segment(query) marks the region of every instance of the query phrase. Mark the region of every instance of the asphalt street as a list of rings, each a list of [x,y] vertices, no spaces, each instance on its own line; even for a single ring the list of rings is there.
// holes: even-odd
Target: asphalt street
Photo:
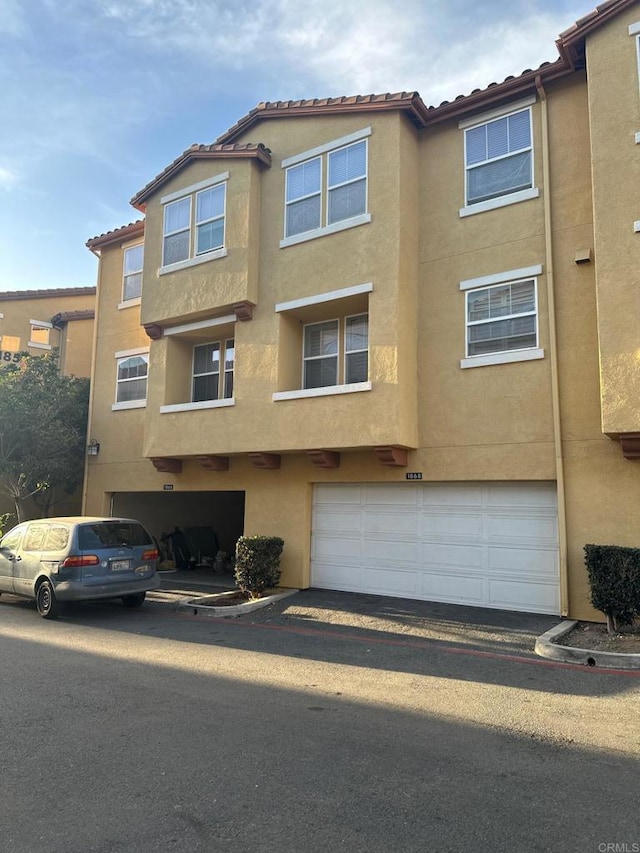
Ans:
[[[41,620],[32,604],[4,595],[0,600],[0,853],[149,853],[153,851],[301,851],[478,851],[639,852],[640,846],[640,681],[638,673],[612,672],[553,663],[533,656],[513,616],[483,632],[471,624],[466,635],[448,619],[432,634],[407,629],[407,620],[365,618],[349,609],[349,594],[331,598],[331,619],[325,600],[308,593],[246,618],[219,620],[179,613],[160,595],[136,613],[116,602],[72,607],[56,622]]]

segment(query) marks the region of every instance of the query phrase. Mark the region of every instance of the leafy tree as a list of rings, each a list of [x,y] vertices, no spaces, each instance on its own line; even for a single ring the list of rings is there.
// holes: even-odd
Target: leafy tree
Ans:
[[[31,356],[25,353],[19,362],[0,368],[0,492],[13,502],[18,523],[24,519],[24,501],[33,495],[44,517],[48,515],[58,494],[74,492],[82,483],[84,467],[89,390],[89,379],[60,375],[58,351],[54,350],[42,356]]]

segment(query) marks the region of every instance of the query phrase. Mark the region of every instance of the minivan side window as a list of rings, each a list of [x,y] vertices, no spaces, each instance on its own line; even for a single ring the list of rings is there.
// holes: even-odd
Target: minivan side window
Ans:
[[[18,527],[6,534],[1,543],[2,547],[4,548],[13,550],[17,548],[19,544],[25,528],[23,527]]]
[[[23,550],[30,551],[39,551],[43,550],[43,545],[49,526],[48,524],[31,524],[28,528],[23,546]]]
[[[48,551],[60,551],[66,549],[69,539],[69,528],[65,526],[52,524],[49,528],[44,545],[43,550]]]

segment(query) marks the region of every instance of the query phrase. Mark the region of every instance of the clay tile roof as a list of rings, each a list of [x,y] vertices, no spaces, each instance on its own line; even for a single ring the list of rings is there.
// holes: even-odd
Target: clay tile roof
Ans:
[[[403,110],[418,127],[424,127],[426,122],[426,108],[418,93],[410,92],[344,96],[330,98],[267,102],[261,102],[217,139],[217,143],[230,143],[259,121],[273,118],[322,114],[331,115],[352,112],[367,112],[395,110]]]
[[[57,297],[84,296],[96,295],[96,286],[91,287],[51,288],[32,290],[12,291],[0,292],[0,301],[8,301]]]
[[[606,0],[593,10],[578,20],[570,27],[561,33],[555,43],[562,58],[571,69],[584,67],[585,62],[584,55],[584,41],[585,37],[624,10],[634,5],[637,0]]]
[[[80,310],[59,312],[51,318],[52,325],[57,328],[59,328],[65,324],[72,321],[95,319],[95,311],[92,309],[83,309],[85,310]]]
[[[129,224],[104,233],[88,240],[85,245],[90,249],[94,249],[101,248],[110,244],[121,242],[129,239],[133,239],[144,234],[144,220],[138,220]]]
[[[251,143],[241,144],[221,144],[217,142],[213,144],[193,144],[171,163],[131,199],[131,204],[139,209],[143,209],[144,202],[150,195],[184,167],[188,162],[194,159],[254,158],[264,166],[271,166],[271,152],[264,145]]]

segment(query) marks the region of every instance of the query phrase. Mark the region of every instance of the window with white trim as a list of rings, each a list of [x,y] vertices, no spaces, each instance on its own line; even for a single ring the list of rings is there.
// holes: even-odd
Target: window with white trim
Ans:
[[[290,166],[286,169],[285,210],[285,239],[354,219],[367,213],[367,169],[368,151],[366,138],[325,151],[304,161]]]
[[[533,161],[531,108],[527,108],[469,127],[465,129],[465,171],[466,205],[472,205],[533,188]]]
[[[144,244],[141,244],[124,249],[123,268],[123,279],[122,300],[123,302],[141,297],[144,253]]]
[[[470,358],[497,353],[506,353],[521,350],[538,348],[537,309],[537,291],[535,278],[529,278],[466,291],[466,357]]]
[[[195,345],[193,351],[192,388],[191,401],[195,403],[233,398],[233,386],[235,359],[235,349],[234,338],[225,340]]]
[[[364,382],[368,380],[368,314],[358,315],[305,325],[303,336],[303,388],[308,389]]]
[[[31,320],[30,323],[30,332],[28,345],[32,347],[47,349],[51,349],[50,340],[50,335],[52,327],[51,323],[45,321]]]
[[[141,353],[122,357],[117,359],[116,403],[128,403],[146,400],[149,357],[147,353]]]
[[[163,249],[163,267],[198,259],[206,260],[207,256],[224,248],[225,234],[226,181],[209,186],[177,199],[167,200],[164,206]]]

